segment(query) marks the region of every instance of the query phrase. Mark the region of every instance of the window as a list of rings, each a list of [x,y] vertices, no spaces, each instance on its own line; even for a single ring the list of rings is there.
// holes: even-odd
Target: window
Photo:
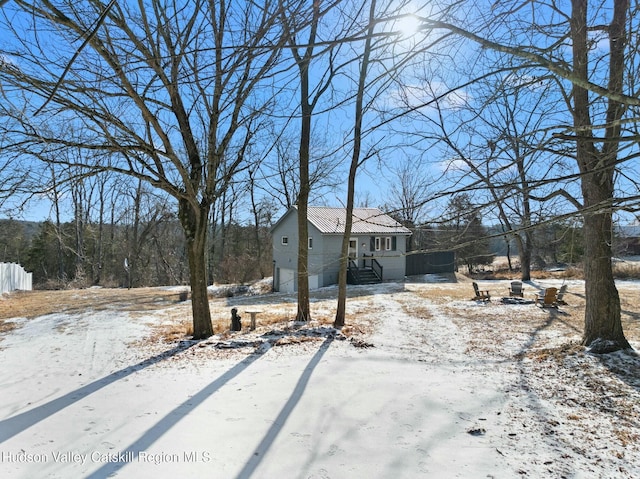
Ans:
[[[281,244],[286,246],[287,245],[289,244],[288,237],[289,236],[282,236],[281,240]]]
[[[385,237],[385,250],[390,251],[392,248],[392,238],[390,237]]]
[[[310,237],[308,239],[308,249],[313,249],[313,239],[314,238]]]
[[[375,237],[375,249],[376,251],[380,251],[381,249],[381,238],[379,237]]]

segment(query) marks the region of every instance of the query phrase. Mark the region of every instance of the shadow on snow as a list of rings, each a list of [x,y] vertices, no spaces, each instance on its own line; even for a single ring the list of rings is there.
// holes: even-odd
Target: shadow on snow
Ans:
[[[109,385],[130,375],[178,354],[190,348],[194,344],[181,344],[173,348],[145,360],[139,363],[117,371],[103,378],[99,379],[46,403],[24,412],[0,421],[0,443],[4,442],[25,430]]]

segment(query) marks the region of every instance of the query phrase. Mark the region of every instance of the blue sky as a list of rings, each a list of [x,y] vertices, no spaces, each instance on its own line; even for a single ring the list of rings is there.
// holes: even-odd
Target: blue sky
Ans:
[[[366,137],[364,151],[375,147],[378,151],[358,174],[356,202],[373,206],[393,203],[394,189],[398,184],[397,170],[401,170],[404,163],[415,167],[415,175],[425,178],[434,191],[445,186],[453,190],[459,189],[472,179],[463,168],[451,168],[457,161],[454,152],[437,142],[433,130],[438,112],[432,105],[418,109],[415,113],[381,127]],[[411,107],[434,95],[441,94],[463,79],[464,69],[479,59],[474,45],[459,44],[457,51],[445,44],[414,58],[412,64],[405,67],[396,82],[385,84],[371,80],[367,93],[372,108],[365,117],[367,128],[377,124],[404,107],[403,100]],[[355,64],[344,70],[335,83],[335,89],[325,95],[317,110],[317,115],[314,119],[314,137],[316,152],[333,151],[331,157],[342,162],[342,170],[335,173],[346,185],[346,167],[350,159],[351,128],[353,116],[353,102],[338,103],[354,91]],[[442,101],[447,129],[456,134],[461,148],[470,155],[482,155],[482,141],[460,128],[469,118],[475,102],[480,101],[475,90],[464,88],[445,96]],[[434,39],[433,34],[420,31],[412,35],[396,37],[394,48],[372,66],[371,79]],[[282,74],[291,90],[277,100],[282,113],[295,113],[297,80],[294,69]],[[40,220],[49,217],[50,206],[46,200],[40,199],[30,204],[23,217],[27,219]],[[638,165],[636,159],[625,168],[631,178],[620,178],[620,190],[632,195],[637,177]],[[342,189],[323,191],[318,201],[333,206],[341,205],[347,196]],[[427,18],[435,8],[432,2],[412,2],[402,13],[414,11]],[[58,48],[48,54],[60,54],[60,61],[52,69],[52,77],[72,52],[71,48]],[[428,213],[437,217],[446,203],[446,198],[429,204]],[[468,20],[478,20],[490,10],[487,2],[480,4]],[[15,213],[15,206],[5,203],[0,209],[0,217]],[[362,43],[344,47],[341,59],[356,52]],[[316,82],[324,71],[326,61],[313,65]],[[298,125],[295,119],[290,126],[290,136],[296,137]],[[380,24],[382,28],[400,29],[400,26]],[[447,65],[443,60],[454,60],[454,64]],[[324,38],[330,38],[328,31],[323,31]],[[463,111],[463,105],[470,106],[470,111]],[[82,74],[74,71],[70,77],[77,76]],[[490,8],[495,9],[501,5],[493,4]],[[606,48],[599,42],[599,49]],[[328,28],[336,25],[324,25]]]

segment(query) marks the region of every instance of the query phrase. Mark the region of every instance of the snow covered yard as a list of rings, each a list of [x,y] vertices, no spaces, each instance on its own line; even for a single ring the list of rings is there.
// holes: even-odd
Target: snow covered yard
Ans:
[[[341,332],[332,329],[336,288],[317,290],[312,301],[313,323],[294,326],[295,298],[278,294],[231,296],[211,299],[212,313],[220,334],[201,342],[188,341],[183,332],[190,320],[190,303],[180,302],[175,289],[104,290],[4,295],[0,303],[0,478],[193,477],[234,478],[342,478],[565,477],[630,478],[640,476],[640,358],[624,352],[598,357],[585,353],[579,345],[585,293],[581,281],[569,281],[568,305],[544,310],[533,305],[503,305],[499,300],[507,291],[508,281],[481,281],[481,286],[492,291],[491,303],[474,303],[470,283],[433,281],[431,276],[420,281],[350,288],[347,327]],[[640,347],[640,284],[631,282],[619,283],[627,337],[635,348]],[[227,333],[232,306],[239,309],[245,329],[239,333]],[[247,331],[248,310],[259,310],[257,331]],[[525,296],[556,280],[544,280],[541,285],[525,285]]]

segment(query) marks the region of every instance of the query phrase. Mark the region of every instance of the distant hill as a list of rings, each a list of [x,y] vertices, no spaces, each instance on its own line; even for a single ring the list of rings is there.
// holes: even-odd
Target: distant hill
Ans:
[[[0,219],[0,230],[4,231],[14,229],[19,226],[22,230],[22,233],[25,239],[30,240],[38,233],[43,222],[27,221],[9,219],[3,218],[5,219]]]

